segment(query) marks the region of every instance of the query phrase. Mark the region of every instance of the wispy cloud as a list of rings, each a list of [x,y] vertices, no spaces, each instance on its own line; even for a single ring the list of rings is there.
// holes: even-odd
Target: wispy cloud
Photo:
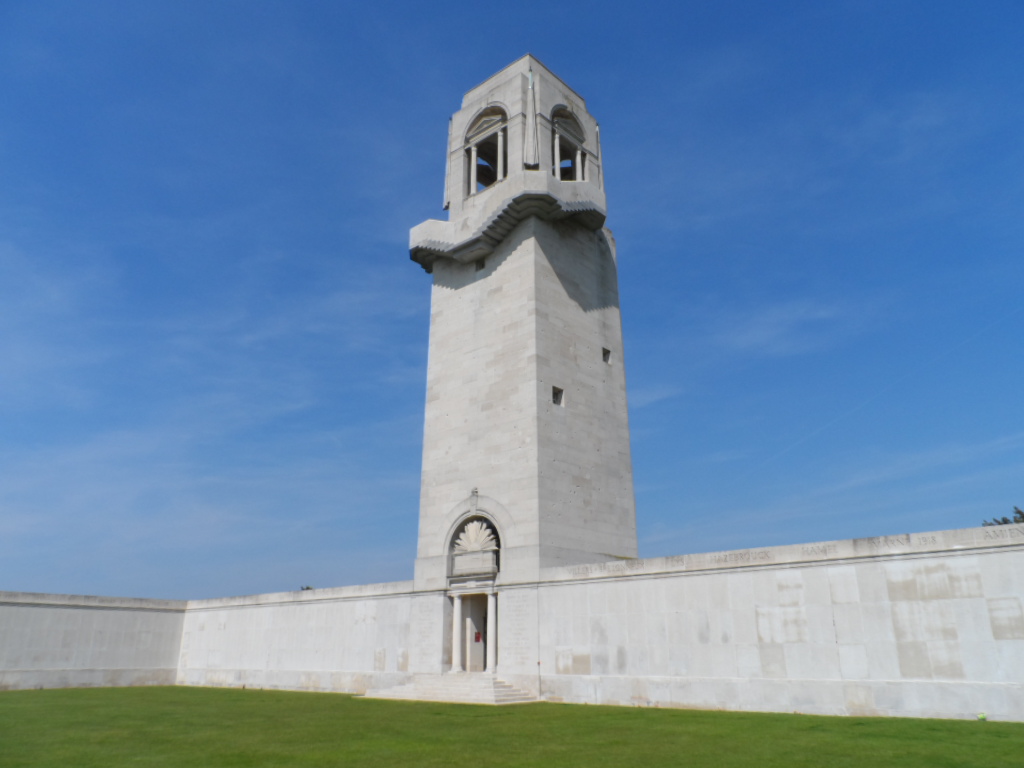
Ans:
[[[749,96],[750,120],[723,124],[719,106],[700,97],[708,86],[723,78],[733,93],[755,92],[765,85],[765,66],[749,66],[742,56],[711,54],[708,73],[692,78],[681,92],[687,100],[683,128],[659,138],[676,149],[659,156],[656,168],[628,147],[615,149],[626,154],[627,181],[650,192],[640,199],[620,201],[619,216],[657,229],[662,238],[667,231],[710,231],[734,221],[773,226],[798,216],[802,233],[862,233],[867,225],[887,225],[963,206],[963,190],[949,182],[980,139],[1017,119],[1001,95],[948,83],[944,87],[893,91],[883,99],[851,89],[797,99],[791,92],[765,106],[756,96]],[[825,206],[828,216],[808,215]]]
[[[217,583],[216,592],[274,590],[311,582],[323,585],[407,577],[414,551],[423,371],[412,362],[423,358],[429,281],[405,260],[377,267],[306,257],[301,260],[311,279],[294,280],[294,264],[270,259],[239,261],[241,279],[217,292],[197,292],[185,307],[172,302],[138,306],[126,302],[127,276],[77,266],[56,254],[49,259],[9,244],[0,253],[0,501],[0,588],[111,592],[104,584],[125,582],[117,564],[131,564],[135,594],[202,596],[207,584]],[[373,545],[374,528],[393,515],[402,518],[401,532]],[[269,542],[275,542],[276,567],[262,573],[256,565]],[[178,579],[167,579],[167,562],[189,562]],[[324,542],[333,542],[333,558],[323,554]],[[370,549],[378,553],[371,569],[366,561]]]
[[[937,488],[973,481],[975,468],[988,466],[989,462],[997,464],[1002,460],[1016,456],[1024,460],[1024,431],[999,436],[992,439],[974,443],[954,442],[930,448],[887,455],[879,462],[869,467],[852,470],[836,484],[821,488],[819,492],[831,494],[871,487],[915,477],[932,477]],[[950,476],[946,472],[951,469],[955,470]],[[965,468],[971,468],[965,475]]]
[[[974,442],[951,443],[930,449],[866,453],[840,467],[788,479],[782,486],[764,483],[765,472],[736,477],[714,490],[715,500],[695,499],[680,510],[646,510],[639,520],[648,524],[641,540],[647,551],[669,554],[675,550],[688,552],[741,548],[975,526],[993,515],[1007,513],[1018,500],[1012,495],[1024,473],[1024,433],[1016,432]]]
[[[0,391],[0,409],[29,407],[45,398],[77,403],[89,397],[72,373],[95,366],[110,358],[113,352],[107,344],[92,335],[94,323],[90,310],[110,294],[109,276],[103,273],[100,263],[63,263],[40,254],[29,254],[11,242],[0,243]]]
[[[981,104],[984,97],[979,94],[963,93],[954,86],[943,90],[919,91],[903,94],[898,101],[884,103],[855,100],[850,102],[831,126],[834,146],[843,150],[831,156],[848,160],[859,158],[891,166],[933,162],[938,158],[946,159],[948,151],[974,138],[986,121],[981,117],[987,110]]]
[[[713,328],[709,336],[712,342],[723,349],[736,354],[772,357],[794,356],[828,349],[863,330],[875,320],[878,311],[877,306],[854,306],[847,302],[797,299],[747,308],[722,309],[713,320]]]
[[[414,453],[394,439],[401,424],[362,424],[339,436],[325,429],[311,439],[280,434],[276,449],[255,445],[239,456],[229,444],[219,447],[226,454],[215,460],[203,446],[206,436],[193,423],[169,424],[128,431],[108,431],[71,445],[0,453],[3,475],[0,484],[0,579],[3,588],[101,591],[117,563],[133,562],[134,580],[145,593],[191,597],[206,594],[204,583],[232,581],[231,571],[245,571],[249,582],[243,591],[297,588],[298,584],[282,584],[259,573],[258,556],[272,541],[278,561],[306,561],[300,577],[324,584],[360,582],[363,576],[351,565],[373,538],[372,530],[390,517],[401,524],[401,533],[379,543],[377,571],[395,579],[407,577],[413,551],[419,467],[414,460],[382,466],[373,459],[383,431],[395,455]],[[309,564],[309,553],[322,551],[325,541],[333,541],[333,564],[316,555],[316,568]],[[189,565],[178,578],[167,580],[166,563],[176,560]],[[45,577],[40,576],[40,562],[50,563]]]
[[[643,408],[650,405],[677,397],[683,393],[683,388],[676,385],[658,385],[629,390],[629,406],[632,408]]]

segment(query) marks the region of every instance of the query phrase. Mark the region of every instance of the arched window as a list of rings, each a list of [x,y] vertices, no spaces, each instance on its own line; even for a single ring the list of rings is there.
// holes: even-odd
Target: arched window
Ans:
[[[507,115],[500,107],[488,107],[473,122],[467,132],[465,144],[466,166],[466,192],[467,196],[483,190],[504,179],[507,174]]]
[[[587,154],[584,150],[585,135],[581,125],[568,109],[560,106],[552,112],[552,137],[553,147],[552,151],[553,161],[552,174],[562,181],[584,181],[586,177]]]

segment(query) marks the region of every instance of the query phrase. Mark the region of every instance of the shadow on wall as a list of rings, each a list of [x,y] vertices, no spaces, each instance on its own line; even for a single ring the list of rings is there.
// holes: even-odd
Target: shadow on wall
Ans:
[[[538,228],[538,239],[551,267],[569,298],[585,312],[589,312],[609,308],[619,309],[619,299],[614,239],[608,229],[592,231],[568,220],[559,222],[551,222],[549,226]],[[587,260],[580,265],[579,260]]]
[[[497,250],[480,261],[462,264],[447,260],[435,262],[434,281],[436,286],[453,290],[458,290],[492,274],[531,237],[536,237],[551,267],[567,296],[585,312],[619,307],[619,299],[614,239],[608,229],[593,231],[581,226],[571,219],[551,222],[530,218],[520,223],[507,237]]]
[[[439,259],[434,263],[433,276],[435,286],[454,290],[458,290],[494,273],[533,233],[522,222],[510,233],[494,252],[475,262],[464,264],[447,259]]]

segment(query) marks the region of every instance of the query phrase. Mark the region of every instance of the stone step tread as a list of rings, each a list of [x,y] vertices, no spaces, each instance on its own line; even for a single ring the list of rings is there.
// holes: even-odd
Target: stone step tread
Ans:
[[[532,695],[490,675],[450,674],[452,675],[417,675],[411,682],[385,689],[367,691],[365,696],[369,698],[433,701],[456,703],[491,704],[497,705],[533,702],[537,700]]]

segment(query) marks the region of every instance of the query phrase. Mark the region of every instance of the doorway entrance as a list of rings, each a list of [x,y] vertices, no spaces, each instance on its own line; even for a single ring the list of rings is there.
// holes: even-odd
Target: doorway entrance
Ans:
[[[486,594],[452,594],[453,604],[452,649],[452,672],[494,672],[496,664],[496,596],[493,592]]]
[[[487,595],[468,595],[463,600],[464,621],[463,644],[467,672],[484,672],[486,667],[486,646],[488,642],[486,627]]]

